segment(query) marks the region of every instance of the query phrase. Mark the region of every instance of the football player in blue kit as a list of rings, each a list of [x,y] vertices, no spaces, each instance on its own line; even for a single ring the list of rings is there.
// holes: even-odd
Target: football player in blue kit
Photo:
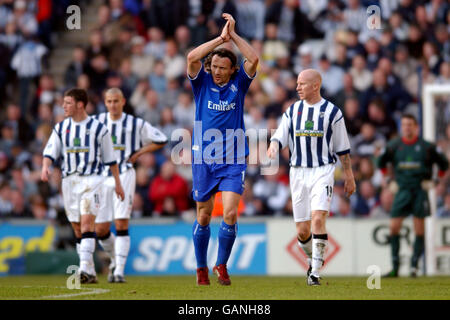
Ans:
[[[210,235],[210,222],[216,192],[222,192],[223,206],[223,220],[220,226],[218,237],[219,244],[217,261],[213,269],[221,285],[231,285],[226,265],[237,234],[237,208],[244,189],[244,181],[246,166],[246,158],[249,152],[245,137],[244,114],[244,99],[252,80],[255,76],[259,59],[253,48],[235,32],[235,19],[229,14],[223,13],[223,18],[227,21],[220,36],[200,45],[187,55],[187,72],[191,83],[196,105],[195,120],[192,148],[193,197],[197,205],[197,218],[193,226],[193,239],[197,264],[197,285],[209,285],[207,261],[207,252]],[[237,66],[237,58],[233,52],[224,48],[215,48],[232,40],[245,58],[241,65]],[[201,62],[206,56],[205,65]]]

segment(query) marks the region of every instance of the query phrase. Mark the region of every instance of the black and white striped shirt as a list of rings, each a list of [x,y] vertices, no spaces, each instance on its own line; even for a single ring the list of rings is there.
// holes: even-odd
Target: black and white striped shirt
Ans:
[[[112,165],[116,163],[116,159],[114,154],[111,136],[106,127],[100,122],[89,115],[86,119],[80,122],[76,122],[70,117],[55,125],[55,126],[43,152],[43,156],[49,158],[54,162],[60,158],[62,158],[61,168],[63,177],[75,174],[83,176],[96,175],[102,174],[104,166]]]
[[[306,101],[302,100],[296,102],[288,108],[282,117],[280,125],[271,139],[271,141],[277,141],[281,144],[280,149],[289,146],[290,154],[290,165],[298,167],[316,167],[328,164],[335,163],[337,159],[336,155],[343,155],[350,152],[350,145],[344,120],[342,113],[338,107],[323,98],[320,102],[314,105],[309,105]]]
[[[147,121],[129,114],[123,113],[120,119],[112,121],[109,112],[105,112],[97,115],[96,118],[107,127],[111,135],[114,150],[117,162],[119,166],[119,172],[122,173],[133,167],[131,163],[127,162],[131,155],[140,149],[141,147],[150,143],[164,144],[168,141],[166,136],[158,129],[150,125]],[[105,168],[110,176],[111,174],[109,168]]]

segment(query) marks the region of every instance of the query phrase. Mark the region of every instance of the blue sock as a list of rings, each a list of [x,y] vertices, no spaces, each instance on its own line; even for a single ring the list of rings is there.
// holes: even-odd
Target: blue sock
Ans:
[[[195,254],[197,262],[197,268],[207,267],[207,253],[210,235],[211,234],[209,224],[205,226],[201,226],[196,220],[193,225],[193,239],[195,251]]]
[[[233,225],[229,225],[222,221],[219,231],[218,236],[219,247],[218,250],[218,255],[216,265],[217,266],[221,264],[227,264],[237,233],[237,223]]]

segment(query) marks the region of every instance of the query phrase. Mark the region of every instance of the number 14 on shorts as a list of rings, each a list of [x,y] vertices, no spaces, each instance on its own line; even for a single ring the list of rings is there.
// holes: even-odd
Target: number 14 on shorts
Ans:
[[[327,197],[330,198],[332,197],[333,189],[333,187],[331,186],[325,186],[326,191],[327,193]]]

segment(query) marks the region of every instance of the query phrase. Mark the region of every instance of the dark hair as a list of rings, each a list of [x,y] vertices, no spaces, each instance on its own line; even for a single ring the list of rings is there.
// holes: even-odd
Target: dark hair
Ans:
[[[402,115],[401,118],[402,119],[408,119],[413,120],[413,121],[417,126],[418,122],[415,116],[409,113],[406,113]]]
[[[74,88],[73,88],[68,90],[64,93],[64,97],[68,96],[73,98],[75,101],[76,102],[82,102],[85,108],[88,102],[88,97],[87,93],[84,89]]]
[[[237,66],[237,58],[235,54],[231,51],[227,49],[223,48],[220,48],[213,51],[207,55],[204,62],[205,68],[207,72],[211,72],[211,63],[213,56],[217,55],[222,58],[227,58],[230,60],[231,64],[231,68],[236,68]]]

